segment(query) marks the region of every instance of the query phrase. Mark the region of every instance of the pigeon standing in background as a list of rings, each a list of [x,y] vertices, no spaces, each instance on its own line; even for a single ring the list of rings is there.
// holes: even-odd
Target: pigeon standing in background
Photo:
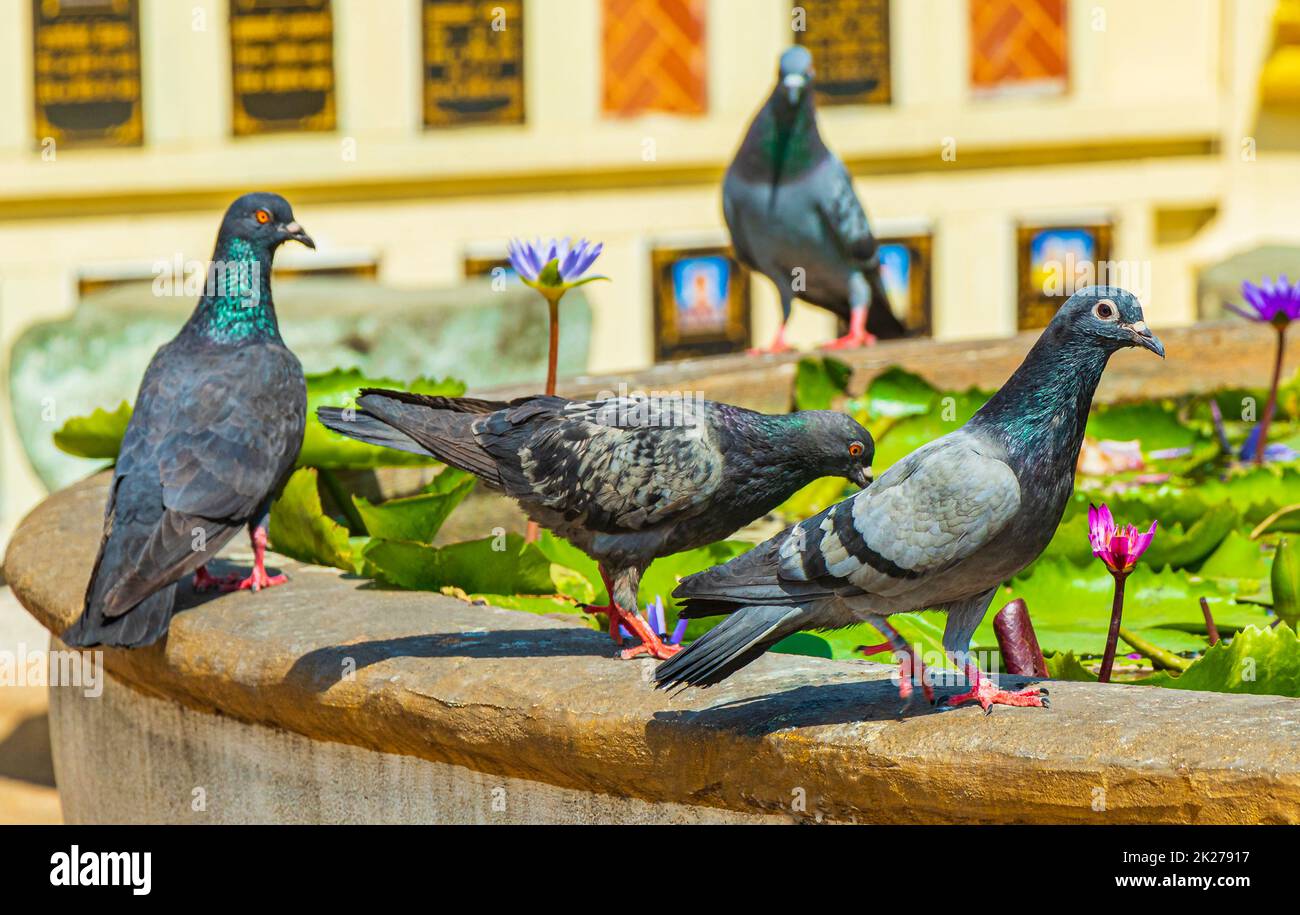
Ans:
[[[679,650],[664,643],[639,614],[637,598],[641,576],[654,558],[714,543],[763,516],[808,483],[825,476],[842,476],[859,486],[867,485],[875,446],[868,432],[848,415],[826,410],[769,415],[689,397],[621,397],[577,403],[555,396],[533,396],[506,403],[463,398],[443,398],[383,390],[363,390],[356,411],[321,407],[317,417],[329,428],[360,441],[436,457],[516,499],[530,518],[574,544],[597,561],[611,602],[589,610],[609,615],[609,636],[621,646],[620,624],[642,642],[622,652],[624,659],[644,654],[663,659]]]
[[[242,196],[230,206],[220,228],[204,294],[178,336],[157,351],[146,370],[120,450],[107,502],[103,536],[80,618],[61,636],[66,645],[136,647],[152,644],[167,632],[175,600],[176,582],[194,572],[196,588],[259,589],[284,582],[284,576],[268,577],[264,565],[266,538],[264,523],[272,498],[287,479],[300,449],[305,426],[306,392],[301,364],[281,339],[271,293],[272,258],[277,248],[288,239],[315,248],[282,196],[261,193]],[[207,574],[204,563],[246,526],[252,539],[256,561],[249,577],[218,580]]]
[[[906,331],[893,313],[881,278],[877,244],[844,164],[825,146],[818,129],[812,89],[814,63],[808,49],[795,45],[781,56],[778,83],[754,119],[723,181],[724,215],[738,260],[773,281],[782,300],[782,323],[768,352],[786,351],[785,330],[796,297],[849,319],[849,333],[828,345],[838,349],[873,344],[876,337],[900,337]]]
[[[948,612],[943,648],[966,672],[970,690],[947,700],[950,705],[976,699],[987,712],[995,704],[1047,706],[1046,690],[1005,691],[980,673],[969,657],[970,640],[1000,585],[1028,566],[1050,542],[1073,490],[1074,472],[1094,392],[1111,355],[1124,347],[1142,347],[1164,357],[1163,345],[1148,331],[1138,299],[1117,287],[1089,287],[1068,299],[1008,383],[963,427],[922,447],[889,469],[869,488],[792,527],[730,562],[684,579],[674,595],[686,602],[683,616],[732,615],[656,671],[658,686],[715,684],[752,661],[779,640],[799,630],[837,628],[868,621],[881,630],[905,662],[899,692],[906,701],[912,694],[911,674],[925,675],[887,619],[892,613],[936,609]]]

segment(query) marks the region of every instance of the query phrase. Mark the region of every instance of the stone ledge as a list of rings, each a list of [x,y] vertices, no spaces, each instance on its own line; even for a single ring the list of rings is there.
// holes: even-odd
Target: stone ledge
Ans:
[[[974,707],[897,719],[897,695],[884,665],[769,655],[717,688],[668,696],[648,686],[651,663],[614,660],[606,636],[568,620],[473,606],[437,595],[387,590],[368,582],[283,560],[291,583],[270,593],[213,597],[178,614],[165,643],[138,652],[105,651],[111,681],[182,707],[323,740],[561,789],[666,804],[709,807],[747,820],[761,814],[789,814],[794,790],[805,790],[807,818],[864,822],[1300,823],[1300,701],[1066,682],[1054,685],[1052,710],[999,708],[987,719]],[[76,616],[98,539],[106,479],[102,474],[50,497],[19,526],[5,558],[5,575],[24,606],[56,634]],[[1097,789],[1104,789],[1105,811],[1092,810]],[[356,661],[355,678],[344,678],[346,658]],[[129,781],[130,770],[100,776]],[[76,738],[61,728],[55,743]]]

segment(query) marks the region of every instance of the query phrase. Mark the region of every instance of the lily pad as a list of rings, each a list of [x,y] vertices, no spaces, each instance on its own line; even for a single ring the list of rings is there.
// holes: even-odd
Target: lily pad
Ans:
[[[1143,401],[1143,402],[1098,406],[1091,413],[1087,426],[1087,434],[1097,440],[1139,441],[1144,452],[1190,446],[1200,438],[1200,433],[1180,421],[1177,406],[1171,401]]]
[[[893,419],[926,414],[932,409],[939,394],[938,390],[922,377],[893,366],[875,378],[868,386],[862,397],[855,401],[855,406],[861,408],[869,419]]]
[[[1184,672],[1177,676],[1162,671],[1136,682],[1145,685],[1155,685],[1181,689],[1300,697],[1300,639],[1287,624],[1283,623],[1273,628],[1251,626],[1237,633],[1230,642],[1222,641],[1211,647]]]
[[[835,401],[846,394],[852,371],[851,367],[839,359],[828,357],[803,357],[797,365],[794,392],[794,403],[797,410],[830,410]]]
[[[270,545],[275,551],[307,563],[333,567],[360,574],[363,564],[358,543],[365,544],[365,538],[351,539],[348,529],[323,512],[318,487],[318,471],[314,468],[301,468],[293,474],[271,509],[268,534]]]

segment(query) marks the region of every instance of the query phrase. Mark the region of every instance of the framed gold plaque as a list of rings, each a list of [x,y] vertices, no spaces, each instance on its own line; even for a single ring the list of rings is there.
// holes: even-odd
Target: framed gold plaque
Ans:
[[[524,122],[524,24],[522,0],[422,0],[423,68],[422,75],[424,126],[432,128],[477,124],[520,124]]]
[[[36,143],[41,146],[51,140],[57,145],[136,146],[143,142],[140,40],[138,0],[33,0],[33,51]]]
[[[796,42],[808,48],[814,58],[816,98],[818,105],[890,104],[891,98],[890,0],[797,0],[791,10]]]
[[[750,303],[748,271],[733,257],[729,247],[694,247],[690,248],[657,248],[652,251],[653,297],[655,304],[656,361],[743,351],[750,343]]]
[[[243,136],[286,131],[332,131],[336,125],[336,111],[332,9],[330,0],[229,0],[233,107],[233,134]]]

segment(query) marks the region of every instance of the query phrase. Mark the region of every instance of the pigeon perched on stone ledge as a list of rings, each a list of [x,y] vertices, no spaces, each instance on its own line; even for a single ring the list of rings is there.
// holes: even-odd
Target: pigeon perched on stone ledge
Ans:
[[[724,214],[737,258],[748,267],[767,276],[776,286],[782,302],[782,323],[768,353],[787,350],[784,335],[795,297],[849,319],[850,332],[830,345],[837,349],[873,343],[876,337],[901,337],[906,331],[891,310],[881,276],[877,244],[844,163],[827,148],[819,133],[813,98],[813,59],[808,49],[796,45],[782,54],[777,85],[754,119],[723,181]]]
[[[157,641],[169,629],[178,579],[195,572],[195,587],[261,588],[284,582],[283,576],[269,577],[264,569],[265,520],[271,501],[291,471],[302,444],[307,394],[301,365],[280,337],[271,291],[273,253],[288,239],[315,248],[282,196],[262,193],[242,196],[230,205],[220,228],[204,295],[177,337],[159,349],[146,370],[120,450],[107,503],[103,536],[80,617],[60,638],[70,646],[141,647]],[[206,574],[205,563],[245,526],[253,540],[255,560],[251,576],[242,580],[218,580]]]
[[[827,410],[768,415],[700,399],[619,397],[578,403],[555,396],[531,396],[507,403],[465,398],[444,398],[381,390],[364,390],[355,411],[321,407],[317,416],[326,427],[363,442],[434,456],[516,499],[529,517],[573,543],[598,561],[611,603],[590,610],[610,615],[610,638],[621,645],[620,623],[643,643],[622,653],[625,658],[645,654],[664,659],[679,649],[664,644],[637,613],[639,580],[652,559],[719,541],[769,512],[799,489],[822,476],[842,476],[859,486],[867,485],[875,446],[868,432],[848,415]]]
[[[880,629],[904,663],[899,692],[905,700],[912,696],[912,675],[919,676],[930,694],[921,666],[886,618],[893,613],[931,609],[947,611],[943,648],[967,672],[969,691],[946,700],[950,705],[976,699],[987,711],[995,704],[1046,706],[1046,690],[1004,691],[982,675],[969,658],[970,640],[1000,585],[1028,566],[1051,540],[1073,490],[1075,468],[1093,395],[1111,355],[1125,347],[1142,347],[1164,357],[1163,345],[1147,329],[1138,299],[1117,287],[1089,287],[1068,299],[1008,383],[963,427],[922,447],[889,469],[872,486],[779,534],[733,561],[684,579],[675,593],[689,618],[728,613],[730,617],[655,671],[658,686],[713,685],[752,661],[777,642],[798,630],[839,628],[867,621]]]

